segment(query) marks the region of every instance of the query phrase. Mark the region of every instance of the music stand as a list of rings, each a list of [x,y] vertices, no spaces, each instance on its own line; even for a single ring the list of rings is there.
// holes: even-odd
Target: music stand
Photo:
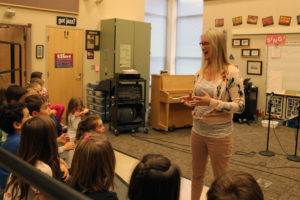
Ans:
[[[266,150],[264,151],[260,151],[259,154],[264,156],[268,156],[270,157],[275,155],[275,153],[271,151],[269,151],[269,143],[270,127],[271,115],[272,99],[274,93],[272,91],[270,98],[269,103],[268,101],[269,105],[269,110],[268,108],[269,113],[268,126],[267,139]]]
[[[300,110],[300,105],[298,108],[297,126],[296,136],[295,147],[295,151],[294,155],[288,155],[287,158],[289,160],[297,162],[300,162],[300,157],[298,156],[297,155],[298,140],[299,130],[299,126],[300,114],[299,116]]]

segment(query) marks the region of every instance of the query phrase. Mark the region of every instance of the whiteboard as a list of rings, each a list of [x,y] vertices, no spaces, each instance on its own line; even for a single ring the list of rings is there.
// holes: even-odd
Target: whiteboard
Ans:
[[[286,90],[291,90],[300,91],[300,43],[293,44],[280,45],[277,48],[270,44],[267,48],[267,76],[266,80],[267,84],[267,93],[273,92],[279,94],[284,94]]]

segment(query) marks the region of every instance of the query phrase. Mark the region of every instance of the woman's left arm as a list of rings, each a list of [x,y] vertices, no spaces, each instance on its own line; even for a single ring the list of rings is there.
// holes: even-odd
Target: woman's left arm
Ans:
[[[226,86],[226,92],[228,92],[231,101],[230,102],[226,102],[224,101],[211,98],[209,106],[212,108],[214,108],[218,111],[228,112],[237,113],[241,113],[244,111],[245,105],[244,88],[243,84],[243,80],[240,74],[238,69],[234,69],[233,71],[228,74],[227,78],[228,78]]]

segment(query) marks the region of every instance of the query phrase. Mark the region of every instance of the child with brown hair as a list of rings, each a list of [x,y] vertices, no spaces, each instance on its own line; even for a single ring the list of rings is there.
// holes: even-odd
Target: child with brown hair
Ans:
[[[57,137],[55,126],[55,124],[51,118],[46,116],[39,116],[30,119],[25,122],[22,129],[21,139],[17,155],[23,160],[36,167],[40,171],[44,173],[57,179],[61,179],[60,163],[58,155],[56,139]],[[9,178],[4,191],[4,200],[19,199],[48,199],[36,189],[29,185],[21,179],[12,173]]]
[[[71,168],[72,180],[71,178],[70,184],[73,188],[93,199],[112,200],[118,200],[116,193],[111,191],[114,185],[113,183],[114,177],[116,160],[114,152],[112,147],[109,141],[103,135],[95,134],[90,133],[83,137],[79,142],[75,150]]]
[[[7,136],[6,141],[3,143],[2,148],[3,148],[9,152],[15,154],[16,156],[18,150],[21,138],[21,129],[26,120],[30,119],[31,117],[27,108],[25,104],[23,103],[12,103],[14,104],[9,104],[1,106],[0,107],[0,128],[4,131],[6,132]],[[0,190],[4,189],[9,173],[6,169],[0,167]]]
[[[66,116],[67,118],[68,134],[73,142],[75,141],[76,132],[78,127],[79,122],[81,121],[81,117],[88,113],[90,109],[84,108],[81,98],[77,97],[72,97],[69,102],[68,104]]]
[[[207,200],[263,200],[264,198],[263,193],[260,187],[252,175],[248,173],[239,171],[230,171],[226,173],[217,178],[213,183],[207,193]]]
[[[103,134],[105,130],[105,128],[101,119],[99,116],[91,114],[90,114],[83,117],[82,118],[78,125],[78,127],[76,133],[76,142],[84,136],[84,133],[91,132],[97,133],[99,134]]]
[[[142,159],[136,167],[133,172],[131,178],[128,191],[128,196],[130,200],[179,200],[180,188],[180,169],[167,158],[161,155],[157,154],[146,154]]]
[[[45,116],[49,116],[55,123],[58,137],[57,140],[60,143],[64,144],[63,146],[59,147],[59,153],[61,153],[64,151],[73,150],[75,146],[74,144],[67,135],[63,134],[62,133],[62,129],[60,124],[56,118],[56,116],[52,116],[50,113],[50,110],[48,106],[47,100],[44,96],[37,94],[36,95],[32,95],[25,98],[25,102],[29,111],[32,116],[38,116],[42,115]]]
[[[43,73],[38,71],[36,71],[31,73],[31,78],[30,83],[36,83],[40,84],[41,88],[40,93],[41,95],[45,96],[48,102],[48,105],[51,111],[51,115],[55,115],[58,121],[61,122],[65,107],[64,104],[61,104],[51,105],[49,101],[49,96],[48,91],[45,87],[45,78]]]

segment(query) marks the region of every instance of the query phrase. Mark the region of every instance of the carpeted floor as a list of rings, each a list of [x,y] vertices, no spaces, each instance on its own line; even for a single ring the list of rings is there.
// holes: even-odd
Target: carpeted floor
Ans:
[[[257,179],[261,186],[266,200],[300,200],[300,162],[295,162],[287,160],[286,156],[295,154],[295,143],[296,129],[283,126],[280,126],[275,129],[271,129],[270,136],[269,150],[275,152],[275,156],[271,157],[261,156],[258,152],[266,149],[267,128],[262,127],[254,122],[249,125],[245,124],[234,123],[234,142],[233,155],[231,161],[231,169],[245,171],[250,173]],[[142,129],[136,133],[122,133],[117,137],[106,129],[105,134],[109,139],[115,149],[119,151],[140,159],[144,154],[151,153],[156,153],[165,155],[180,166],[183,176],[190,179],[192,174],[191,167],[190,132],[190,128],[177,129],[173,132],[156,131],[149,127],[149,134],[144,134]],[[213,176],[210,164],[209,163],[207,170],[205,181],[205,185],[210,185],[213,180]],[[299,143],[297,155],[300,155]]]

